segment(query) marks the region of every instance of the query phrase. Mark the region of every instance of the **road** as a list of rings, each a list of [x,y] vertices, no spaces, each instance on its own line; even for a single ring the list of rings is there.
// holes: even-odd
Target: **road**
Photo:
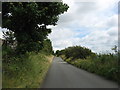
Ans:
[[[55,57],[53,60],[52,64],[49,70],[43,83],[41,87],[44,88],[118,88],[118,87],[117,83],[107,80],[102,77],[99,76],[92,73],[90,73],[81,69],[75,67],[65,62],[60,58],[59,57]]]

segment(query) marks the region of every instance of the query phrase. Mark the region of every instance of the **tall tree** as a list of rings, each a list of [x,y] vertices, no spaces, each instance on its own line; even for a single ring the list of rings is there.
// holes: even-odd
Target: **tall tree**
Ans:
[[[3,28],[6,28],[14,32],[14,35],[17,41],[17,48],[18,52],[23,52],[21,53],[28,51],[39,51],[43,46],[43,42],[45,38],[46,40],[47,35],[51,32],[51,29],[47,28],[47,25],[56,25],[57,22],[59,18],[59,15],[64,13],[69,8],[66,3],[65,5],[63,2],[3,2],[2,8],[3,12],[2,16],[3,18]]]

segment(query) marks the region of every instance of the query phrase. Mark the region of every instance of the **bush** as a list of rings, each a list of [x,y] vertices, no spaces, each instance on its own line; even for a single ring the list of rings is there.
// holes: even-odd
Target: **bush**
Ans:
[[[99,75],[103,76],[109,79],[117,81],[120,83],[120,79],[118,78],[120,78],[119,74],[120,68],[118,65],[118,60],[119,60],[117,55],[111,54],[102,54],[104,55],[100,54],[100,55],[95,54],[91,56],[90,56],[86,59],[77,59],[73,60],[70,58],[66,59],[65,61],[66,61],[71,64],[79,68],[81,68],[93,73],[95,73]]]
[[[64,55],[65,55],[66,58],[68,58],[72,57],[72,60],[77,59],[85,59],[92,54],[94,53],[92,52],[91,51],[91,50],[85,47],[77,46],[72,46],[74,47],[69,47],[60,51],[58,49],[56,52],[57,56]]]

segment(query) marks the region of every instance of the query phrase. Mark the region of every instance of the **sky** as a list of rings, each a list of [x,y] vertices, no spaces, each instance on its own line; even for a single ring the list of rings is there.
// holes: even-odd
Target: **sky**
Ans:
[[[56,26],[49,26],[47,27],[52,29],[52,33],[50,34],[49,34],[48,38],[50,38],[52,42],[52,44],[54,51],[59,50],[72,46],[78,45],[86,47],[92,50],[93,52],[98,53],[109,53],[114,52],[110,49],[115,46],[113,45],[118,45],[118,1],[120,0],[63,0],[64,3],[68,4],[69,8],[68,11],[63,14],[59,16],[59,19]],[[2,38],[2,30],[6,30],[0,28],[0,38]]]
[[[61,15],[57,24],[57,26],[50,26],[48,27],[52,28],[52,32],[48,37],[51,39],[54,51],[59,50],[60,50],[68,47],[77,45],[84,46],[92,50],[93,52],[98,53],[109,53],[114,52],[110,49],[114,47],[114,45],[118,45],[118,1],[120,0],[63,0],[64,3],[68,4],[69,8],[67,12]]]

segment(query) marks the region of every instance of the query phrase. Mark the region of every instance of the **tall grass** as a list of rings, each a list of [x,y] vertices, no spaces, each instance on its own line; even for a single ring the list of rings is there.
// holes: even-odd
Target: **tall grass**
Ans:
[[[95,55],[91,56],[86,59],[81,59],[71,60],[71,58],[67,59],[66,60],[65,56],[62,56],[63,59],[69,63],[79,68],[81,68],[93,73],[96,73],[97,74],[105,77],[112,80],[117,81],[120,83],[120,75],[119,77],[120,66],[118,64],[119,58],[118,60],[118,55],[110,54],[102,54],[98,55]]]
[[[50,63],[53,57],[52,55],[46,56],[45,54],[39,53],[37,54],[33,52],[29,53],[26,53],[25,55],[17,57],[9,57],[9,60],[3,60],[3,65],[2,63],[3,69],[3,81],[2,79],[3,86],[1,87],[6,88],[39,88],[43,80],[50,65]]]

